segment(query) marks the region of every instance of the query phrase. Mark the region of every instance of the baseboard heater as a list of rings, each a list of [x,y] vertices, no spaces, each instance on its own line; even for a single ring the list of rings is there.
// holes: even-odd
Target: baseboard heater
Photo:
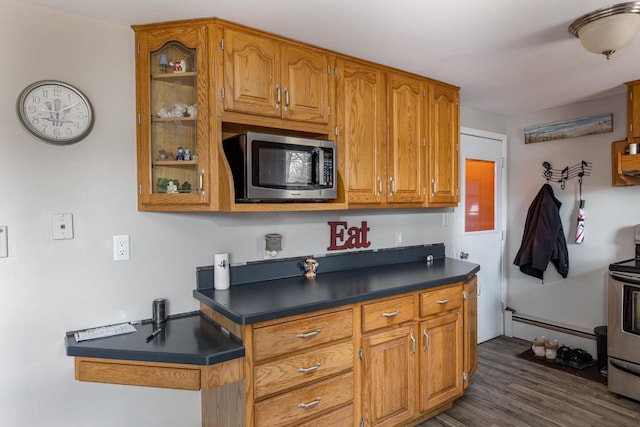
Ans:
[[[518,322],[551,330],[583,338],[595,340],[595,333],[586,332],[567,325],[562,325],[550,323],[549,321],[544,320],[519,314],[513,313],[511,317],[513,322]]]

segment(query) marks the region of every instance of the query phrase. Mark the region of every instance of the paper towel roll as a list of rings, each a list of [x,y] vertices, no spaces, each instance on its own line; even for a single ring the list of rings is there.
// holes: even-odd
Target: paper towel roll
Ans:
[[[223,290],[228,289],[230,285],[229,276],[229,268],[228,253],[223,253],[219,254],[214,254],[214,288],[217,290]]]

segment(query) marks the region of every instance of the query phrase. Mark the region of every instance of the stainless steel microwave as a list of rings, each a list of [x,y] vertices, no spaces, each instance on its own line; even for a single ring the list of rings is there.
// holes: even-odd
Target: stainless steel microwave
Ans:
[[[247,131],[223,140],[223,146],[234,180],[235,196],[236,202],[276,202],[321,201],[331,200],[337,198],[337,147],[334,141],[253,132]]]

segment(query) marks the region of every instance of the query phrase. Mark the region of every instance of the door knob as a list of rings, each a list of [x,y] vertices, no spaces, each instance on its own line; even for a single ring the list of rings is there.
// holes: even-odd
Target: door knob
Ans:
[[[459,255],[460,259],[468,259],[469,255],[470,254],[461,251]]]

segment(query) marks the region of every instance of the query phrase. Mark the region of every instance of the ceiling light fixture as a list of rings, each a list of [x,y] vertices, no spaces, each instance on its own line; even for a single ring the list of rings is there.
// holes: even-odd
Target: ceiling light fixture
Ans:
[[[574,21],[569,27],[569,32],[578,38],[585,49],[591,52],[605,55],[608,60],[614,52],[621,49],[631,42],[640,30],[640,1],[636,1],[607,6],[584,15]]]

